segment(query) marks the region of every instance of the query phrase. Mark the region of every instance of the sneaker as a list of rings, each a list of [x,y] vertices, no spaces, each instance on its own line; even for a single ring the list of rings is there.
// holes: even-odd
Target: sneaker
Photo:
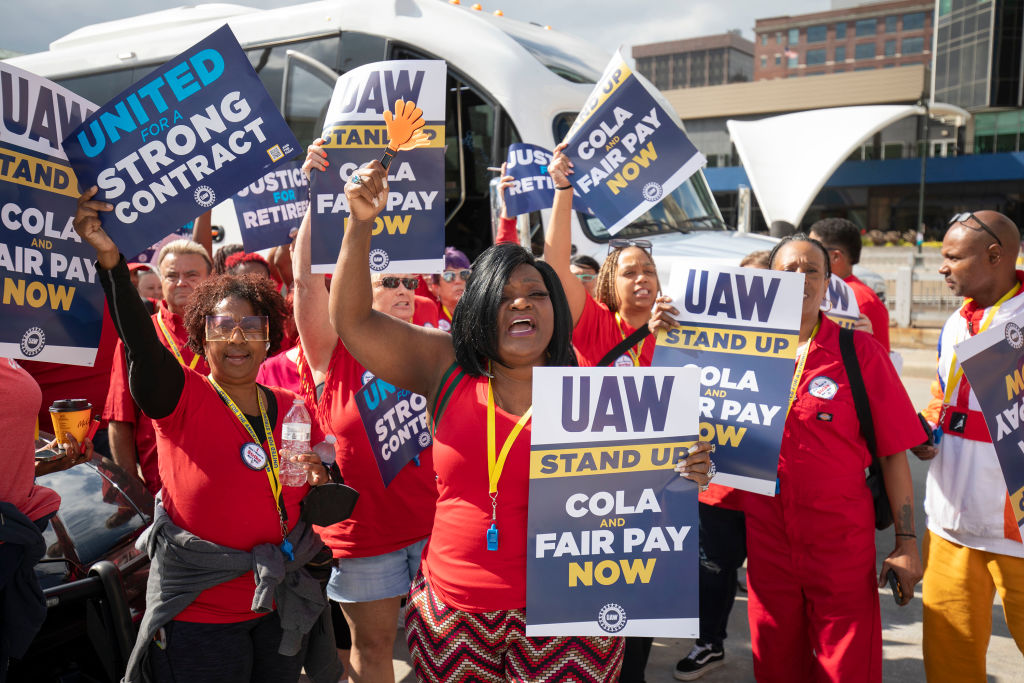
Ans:
[[[696,680],[707,672],[724,665],[724,648],[720,646],[716,647],[709,644],[696,643],[686,657],[678,662],[675,668],[674,677],[678,680],[687,681]]]

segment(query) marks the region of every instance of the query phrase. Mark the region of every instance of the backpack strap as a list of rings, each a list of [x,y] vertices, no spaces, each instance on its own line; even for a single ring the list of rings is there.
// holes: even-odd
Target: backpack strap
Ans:
[[[877,460],[877,444],[869,402],[854,344],[854,333],[852,329],[839,327],[839,343],[840,351],[849,382],[860,427],[860,431],[872,456],[873,460]]]
[[[453,362],[446,371],[441,380],[439,389],[435,398],[431,411],[432,420],[435,427],[439,422],[449,400],[456,387],[462,380],[468,376],[462,368],[457,363]]]
[[[629,349],[640,343],[650,334],[650,330],[647,325],[643,325],[625,338],[618,344],[606,353],[596,365],[596,367],[608,366],[612,362],[619,357]]]

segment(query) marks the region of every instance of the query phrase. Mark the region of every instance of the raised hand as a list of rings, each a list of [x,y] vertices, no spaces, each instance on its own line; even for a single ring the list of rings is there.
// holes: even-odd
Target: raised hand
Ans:
[[[344,190],[349,206],[350,215],[354,220],[365,221],[373,221],[384,208],[387,203],[388,190],[386,180],[386,171],[379,161],[374,160],[356,170],[346,183]]]
[[[308,181],[310,179],[312,170],[325,171],[329,165],[326,152],[322,146],[325,142],[324,138],[318,137],[314,142],[307,147],[307,155],[301,168]]]
[[[73,222],[73,226],[80,237],[96,250],[98,263],[103,269],[110,269],[117,265],[120,259],[118,248],[110,237],[103,229],[98,211],[111,212],[114,207],[109,203],[92,199],[98,191],[98,187],[94,186],[85,191],[78,199],[76,212]]]

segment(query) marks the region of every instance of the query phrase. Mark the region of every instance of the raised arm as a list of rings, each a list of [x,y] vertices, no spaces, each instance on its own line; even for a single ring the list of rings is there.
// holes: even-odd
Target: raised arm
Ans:
[[[450,335],[439,330],[422,328],[373,310],[369,260],[370,241],[375,219],[387,201],[386,173],[379,162],[373,161],[357,170],[360,183],[347,182],[345,188],[350,214],[346,226],[330,294],[330,319],[336,332],[355,359],[374,374],[388,382],[432,399],[445,370],[454,362],[455,355]]]
[[[547,169],[555,185],[555,194],[549,223],[545,234],[544,259],[557,273],[568,301],[574,325],[579,319],[583,311],[587,295],[586,289],[570,270],[571,256],[571,220],[573,191],[567,177],[573,173],[569,159],[563,152],[565,142],[555,148],[553,158]]]

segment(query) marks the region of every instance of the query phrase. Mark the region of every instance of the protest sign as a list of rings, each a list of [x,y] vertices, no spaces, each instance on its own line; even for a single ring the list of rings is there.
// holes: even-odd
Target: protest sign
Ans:
[[[693,261],[681,261],[673,268],[667,292],[679,314],[679,327],[659,333],[653,360],[655,366],[683,367],[694,366],[700,369],[700,439],[717,444],[715,483],[774,496],[779,453],[794,371],[803,296],[803,274],[724,266],[708,267]]]
[[[680,125],[678,116],[645,78],[631,71],[621,54],[616,52],[564,140],[569,143],[565,153],[574,164],[575,174],[568,177],[585,204],[613,235],[653,207],[707,162],[689,140]]]
[[[527,548],[526,636],[631,636],[695,637],[698,632],[698,554],[697,485],[674,471],[674,464],[687,457],[689,446],[696,440],[698,374],[695,368],[577,368],[545,367],[534,369],[532,430]]]
[[[852,329],[860,316],[859,308],[853,289],[833,272],[829,283],[827,295],[828,301],[822,305],[821,309],[827,316],[841,327]]]
[[[363,386],[356,392],[355,397],[362,421],[385,486],[389,485],[402,468],[412,460],[419,466],[419,453],[432,444],[429,420],[426,409],[426,399],[422,396],[394,386],[366,372]]]
[[[263,86],[228,26],[224,26],[120,93],[67,136],[63,144],[83,190],[97,184],[97,198],[111,203],[115,210],[103,216],[104,228],[125,255],[137,254],[224,199],[299,151],[298,143]]]
[[[1024,313],[1019,313],[1004,323],[991,325],[987,330],[956,345],[955,349],[965,375],[973,390],[985,419],[1003,475],[1018,528],[1024,533],[1024,330]],[[992,496],[1003,497],[1002,491],[990,491]]]
[[[302,172],[299,161],[291,161],[280,165],[240,191],[232,198],[245,251],[251,253],[289,243],[291,230],[298,228],[308,206],[308,180]]]
[[[443,271],[445,202],[444,173],[446,63],[439,60],[403,60],[373,63],[348,71],[338,79],[327,112],[326,123],[322,136],[329,163],[326,172],[314,172],[312,180],[312,271],[319,273],[333,273],[348,216],[348,207],[344,192],[345,183],[359,167],[381,156],[389,142],[383,117],[385,111],[392,111],[397,100],[412,101],[423,113],[427,145],[399,153],[388,170],[389,193],[386,208],[377,216],[372,233],[369,267],[376,272],[413,273],[433,273]]]
[[[96,109],[94,104],[47,80],[0,62],[0,90],[3,102],[3,115],[0,119],[0,261],[0,320],[0,357],[92,366],[100,337],[104,297],[94,268],[95,250],[82,243],[73,226],[78,194],[76,180],[60,144],[62,137]]]
[[[550,151],[538,146],[527,143],[515,143],[509,146],[506,162],[506,174],[514,178],[512,187],[505,190],[505,202],[507,214],[511,217],[552,207],[554,196],[554,184],[547,170],[553,155]],[[578,192],[574,190],[573,207],[579,211],[591,213],[580,198]]]
[[[160,251],[163,247],[171,242],[183,239],[191,240],[193,235],[194,221],[190,221],[134,257],[125,259],[129,262],[133,262],[150,264],[155,267],[155,263]]]

